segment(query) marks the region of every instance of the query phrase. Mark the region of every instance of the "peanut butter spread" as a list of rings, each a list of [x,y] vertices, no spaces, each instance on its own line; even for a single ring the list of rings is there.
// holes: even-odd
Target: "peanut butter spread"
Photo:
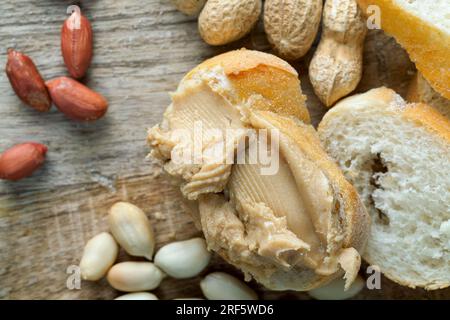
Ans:
[[[261,175],[260,164],[236,164],[233,168],[231,177],[228,186],[231,198],[236,207],[242,208],[246,204],[262,204],[267,207],[271,214],[275,217],[285,218],[286,222],[286,227],[303,243],[300,248],[308,258],[315,257],[307,263],[312,266],[317,266],[320,253],[324,251],[320,244],[319,234],[315,232],[315,228],[313,218],[309,213],[307,202],[303,190],[299,187],[291,169],[284,158],[280,156],[278,173],[274,175]],[[294,264],[285,260],[284,265]],[[316,224],[320,224],[319,220]],[[325,220],[322,224],[326,224]]]
[[[196,72],[190,79],[183,81],[172,97],[172,103],[165,113],[163,122],[149,130],[148,140],[152,148],[152,155],[164,161],[165,170],[171,175],[180,179],[182,194],[195,206],[199,221],[210,249],[218,253],[228,261],[243,270],[248,278],[253,277],[271,289],[284,289],[307,290],[322,281],[326,276],[335,277],[345,270],[348,286],[356,276],[360,263],[359,255],[353,248],[343,248],[345,233],[342,224],[342,208],[339,204],[336,187],[332,185],[326,172],[310,158],[300,145],[271,118],[278,116],[270,112],[260,112],[251,107],[255,103],[260,103],[264,97],[254,96],[238,103],[233,86],[220,67]],[[250,133],[258,129],[267,130],[270,141],[277,137],[277,170],[271,175],[261,174],[264,165],[260,163],[251,163],[249,150],[251,145]],[[244,163],[234,164],[241,143],[245,144]],[[185,155],[201,154],[196,161],[179,161],[193,158]],[[270,154],[269,146],[264,146],[266,153]]]
[[[203,80],[193,79],[185,82],[179,90],[172,94],[172,103],[165,112],[163,123],[151,129],[148,138],[153,149],[152,156],[163,159],[170,159],[165,165],[165,170],[171,175],[181,178],[182,182],[181,191],[190,200],[196,200],[199,194],[222,191],[231,172],[231,164],[227,163],[226,159],[234,156],[234,144],[244,136],[246,131],[242,122],[239,110],[232,106],[230,102],[221,95],[218,89],[214,90],[214,80],[208,79],[205,75]],[[223,138],[226,133],[234,134],[226,140],[232,145],[227,146],[223,145]],[[214,152],[218,148],[224,149],[223,157],[218,158]],[[202,155],[202,159],[195,159],[195,152]],[[200,139],[202,143],[200,147]]]

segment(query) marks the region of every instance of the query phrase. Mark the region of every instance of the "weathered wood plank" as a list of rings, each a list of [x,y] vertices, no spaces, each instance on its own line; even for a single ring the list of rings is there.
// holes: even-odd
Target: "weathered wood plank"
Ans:
[[[67,267],[78,263],[85,242],[96,233],[106,230],[105,216],[110,205],[119,200],[131,201],[144,209],[156,227],[158,246],[174,239],[185,239],[199,234],[191,220],[183,211],[179,192],[161,171],[157,163],[144,160],[148,150],[145,144],[146,129],[159,121],[169,101],[168,91],[174,90],[184,73],[206,58],[228,50],[242,47],[269,50],[261,25],[246,38],[229,46],[214,48],[203,43],[198,34],[195,20],[175,11],[169,1],[109,0],[81,1],[84,13],[92,20],[95,35],[95,58],[85,81],[89,86],[105,95],[110,102],[110,110],[105,118],[93,124],[81,124],[70,121],[54,108],[47,114],[39,114],[20,103],[13,93],[4,73],[0,73],[0,150],[24,140],[36,140],[48,145],[50,150],[46,165],[34,177],[15,183],[0,181],[0,298],[22,299],[63,298],[92,298],[109,299],[118,295],[104,280],[97,283],[82,282],[82,290],[70,290],[66,287]],[[0,4],[0,48],[0,66],[6,63],[6,47],[14,47],[25,52],[34,59],[46,79],[67,74],[60,54],[59,33],[69,1],[45,0],[3,0]],[[414,69],[403,50],[379,31],[370,32],[366,45],[364,77],[357,91],[362,91],[382,85],[393,87],[403,94]],[[449,290],[430,293],[402,288],[385,280],[382,291],[364,291],[359,298],[374,298],[449,297]],[[197,278],[183,281],[166,280],[155,293],[162,298],[170,298],[200,295]],[[294,63],[301,76],[303,90],[308,97],[308,105],[315,125],[326,111],[314,95],[307,77],[307,63],[311,57],[310,53],[303,61]],[[305,294],[268,292],[252,283],[264,298],[308,298]],[[240,274],[215,256],[209,270],[225,270]],[[131,259],[121,252],[120,260]]]

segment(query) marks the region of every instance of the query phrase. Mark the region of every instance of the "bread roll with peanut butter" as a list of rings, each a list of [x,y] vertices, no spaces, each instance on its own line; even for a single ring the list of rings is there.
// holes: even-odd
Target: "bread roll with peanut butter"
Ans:
[[[152,149],[151,155],[163,161],[165,170],[179,181],[182,193],[189,203],[194,218],[203,231],[209,248],[245,273],[247,280],[253,278],[271,290],[310,290],[341,276],[345,276],[347,288],[354,281],[360,266],[360,252],[364,249],[369,227],[369,218],[355,190],[345,179],[340,171],[323,150],[315,130],[311,125],[297,73],[289,64],[274,56],[257,51],[239,50],[223,54],[206,61],[187,74],[172,97],[172,102],[166,111],[162,123],[149,130],[148,141]],[[198,153],[197,161],[181,161],[194,158]],[[255,149],[258,153],[258,161],[254,161]],[[266,156],[262,162],[261,153]]]

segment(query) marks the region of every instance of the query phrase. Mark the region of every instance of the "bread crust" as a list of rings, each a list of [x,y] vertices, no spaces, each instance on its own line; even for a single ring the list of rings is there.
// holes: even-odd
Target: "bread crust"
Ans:
[[[406,97],[409,102],[419,102],[427,104],[438,110],[442,114],[450,119],[450,101],[442,96],[432,88],[418,71],[411,81],[408,90],[407,97]]]
[[[419,81],[419,73],[416,73],[409,85],[407,95],[407,100],[410,102],[422,102],[421,90]]]
[[[376,109],[380,114],[387,113],[395,113],[401,116],[404,121],[413,122],[417,125],[425,129],[439,140],[443,141],[444,144],[450,144],[450,120],[440,113],[434,108],[422,103],[414,103],[406,104],[393,90],[383,87],[369,90],[365,93],[352,96],[342,100],[332,109],[325,115],[318,127],[318,132],[327,132],[333,118],[338,115],[351,112],[355,107]],[[413,288],[420,287],[430,290],[442,289],[450,286],[450,282],[435,284],[423,283],[419,281],[414,282],[409,282],[399,277],[389,269],[381,270],[386,277],[399,284]],[[377,259],[371,256],[369,251],[365,251],[363,255],[364,260],[370,264],[378,264]],[[360,98],[364,94],[364,99]]]
[[[285,61],[273,55],[262,52],[244,49],[240,49],[219,55],[205,61],[196,67],[187,74],[182,81],[189,79],[202,70],[211,69],[217,66],[222,67],[226,75],[240,95],[240,99],[245,100],[254,95],[260,95],[265,98],[265,103],[254,105],[257,109],[274,112],[283,115],[293,116],[301,120],[306,123],[310,123],[310,116],[306,104],[306,97],[301,92],[300,82],[297,71]]]
[[[369,5],[377,5],[381,11],[381,26],[384,31],[395,37],[398,42],[404,47],[417,67],[428,81],[433,88],[449,100],[450,98],[450,35],[432,25],[398,6],[394,0],[357,0],[365,15]]]
[[[337,114],[346,112],[354,107],[354,102],[358,100],[358,106],[363,104],[371,108],[378,108],[379,113],[386,112],[394,112],[402,115],[405,120],[415,122],[429,131],[429,132],[450,143],[450,120],[437,111],[435,108],[423,103],[413,103],[407,104],[392,90],[385,87],[380,87],[361,94],[354,95],[344,99],[335,105],[335,107],[326,113],[319,125],[318,130],[319,132],[326,129],[330,120]],[[364,103],[359,97],[364,94]]]

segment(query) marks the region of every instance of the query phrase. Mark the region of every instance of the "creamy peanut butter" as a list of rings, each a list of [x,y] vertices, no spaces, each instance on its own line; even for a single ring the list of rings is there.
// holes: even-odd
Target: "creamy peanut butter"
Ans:
[[[184,195],[190,200],[195,200],[201,194],[212,192],[221,192],[226,184],[231,171],[231,165],[234,155],[235,144],[246,134],[246,129],[240,118],[239,110],[232,105],[227,99],[214,89],[214,83],[206,78],[189,80],[176,92],[172,94],[172,103],[164,114],[164,120],[162,124],[150,129],[148,140],[153,148],[152,156],[169,161],[165,164],[166,171],[171,175],[181,178],[183,182],[181,189]],[[223,149],[222,157],[218,158],[215,149]],[[228,136],[226,140],[230,145],[223,145],[225,135],[230,133],[234,136]],[[195,154],[201,154],[202,158],[196,159]]]
[[[289,166],[284,158],[283,154],[280,154],[279,161],[279,168],[277,174],[273,175],[261,175],[261,164],[236,164],[233,168],[228,185],[230,196],[234,203],[242,207],[245,204],[256,204],[261,203],[268,207],[274,217],[286,217],[287,226],[297,237],[305,243],[303,247],[306,257],[310,258],[314,261],[307,260],[308,264],[312,266],[317,266],[319,258],[318,253],[325,251],[321,244],[310,216],[305,201]]]
[[[346,278],[351,282],[359,268],[359,254],[342,248],[344,238],[339,216],[341,208],[336,204],[335,191],[326,174],[304,151],[295,139],[281,129],[280,124],[265,117],[263,112],[254,112],[252,105],[265,98],[258,96],[253,96],[237,104],[233,87],[219,68],[199,73],[184,82],[172,96],[172,103],[165,114],[163,123],[149,130],[149,142],[153,149],[151,154],[165,161],[165,170],[182,181],[181,189],[185,197],[191,201],[190,206],[194,207],[210,249],[216,251],[231,263],[242,269],[248,277],[253,277],[271,288],[287,288],[307,290],[297,284],[289,284],[296,278],[332,275],[339,271],[339,266],[347,272]],[[244,141],[250,129],[268,129],[272,138],[274,130],[279,130],[279,167],[274,175],[261,175],[262,164],[257,163],[232,164],[226,160],[235,160],[237,146]],[[200,145],[201,160],[194,163],[174,161]],[[229,128],[235,132],[224,143],[220,136],[229,135]],[[193,134],[197,127],[197,122],[201,122],[201,136]],[[216,149],[225,150],[220,156],[209,154]]]

